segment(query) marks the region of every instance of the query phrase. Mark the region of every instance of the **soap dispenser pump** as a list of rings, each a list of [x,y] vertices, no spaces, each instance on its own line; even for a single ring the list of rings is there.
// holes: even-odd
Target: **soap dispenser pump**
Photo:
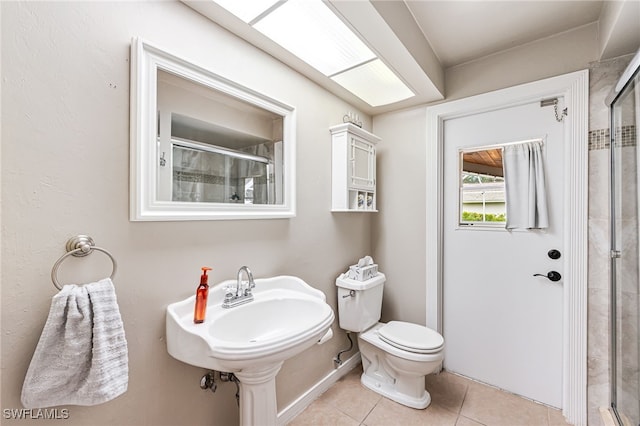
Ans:
[[[198,324],[204,322],[206,312],[208,292],[209,288],[208,283],[208,277],[207,272],[212,269],[209,267],[201,267],[203,272],[200,279],[200,284],[197,289],[196,293],[194,315],[194,323]]]

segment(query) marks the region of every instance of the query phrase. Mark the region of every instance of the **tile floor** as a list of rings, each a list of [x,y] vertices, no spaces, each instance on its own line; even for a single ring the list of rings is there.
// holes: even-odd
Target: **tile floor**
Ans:
[[[360,382],[361,365],[350,372],[316,400],[304,411],[290,422],[289,426],[335,425],[344,426],[408,426],[412,425],[473,426],[554,426],[567,425],[560,411],[467,379],[450,373],[445,372],[427,377],[427,388],[432,396],[432,404],[426,410],[415,410],[389,400],[362,386]]]

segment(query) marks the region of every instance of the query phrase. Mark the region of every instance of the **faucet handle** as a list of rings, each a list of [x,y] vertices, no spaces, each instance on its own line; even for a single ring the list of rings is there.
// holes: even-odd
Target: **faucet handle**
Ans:
[[[249,281],[241,281],[242,285],[244,289],[243,292],[244,296],[250,295],[251,293],[252,286],[250,284],[252,283]]]
[[[233,288],[229,286],[228,285],[225,289],[224,303],[225,302],[229,302],[233,300],[234,295]]]

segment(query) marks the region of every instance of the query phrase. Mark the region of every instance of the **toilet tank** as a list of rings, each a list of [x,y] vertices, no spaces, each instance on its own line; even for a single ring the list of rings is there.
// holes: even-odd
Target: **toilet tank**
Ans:
[[[386,279],[384,273],[379,273],[373,278],[363,281],[359,281],[347,278],[347,273],[340,275],[336,280],[336,285],[338,289],[338,315],[340,328],[348,331],[359,332],[366,330],[379,321],[381,314],[381,310],[383,291],[383,285]]]

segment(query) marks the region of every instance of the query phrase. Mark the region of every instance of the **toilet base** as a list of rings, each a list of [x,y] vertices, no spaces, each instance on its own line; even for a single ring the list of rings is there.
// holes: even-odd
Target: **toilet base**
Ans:
[[[396,390],[395,386],[385,382],[376,380],[373,378],[363,373],[361,377],[361,383],[366,387],[377,393],[382,395],[387,398],[406,406],[417,409],[425,409],[431,404],[431,395],[425,390],[421,397],[418,398],[409,396],[401,393]]]

